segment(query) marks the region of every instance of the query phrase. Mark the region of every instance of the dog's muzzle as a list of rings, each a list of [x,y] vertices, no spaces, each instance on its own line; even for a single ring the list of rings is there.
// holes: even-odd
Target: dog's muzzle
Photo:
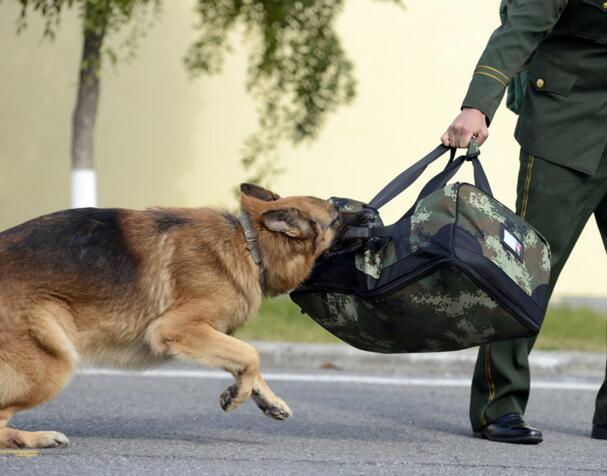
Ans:
[[[378,211],[365,203],[352,199],[336,197],[331,197],[329,200],[336,208],[339,214],[340,227],[336,241],[336,244],[346,241],[359,239],[367,237],[369,228],[378,223],[379,217]]]
[[[354,226],[357,227],[367,227],[372,225],[376,220],[378,216],[378,211],[365,203],[355,200],[346,198],[332,197],[329,200],[336,208],[339,214],[341,223],[344,227]]]

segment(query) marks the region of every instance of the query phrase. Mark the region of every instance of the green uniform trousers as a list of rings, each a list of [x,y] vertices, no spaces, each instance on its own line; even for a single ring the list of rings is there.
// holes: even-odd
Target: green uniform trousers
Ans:
[[[607,153],[603,156],[596,174],[591,176],[552,163],[533,156],[521,150],[520,167],[517,188],[517,213],[528,221],[548,240],[552,250],[551,293],[561,271],[588,219],[594,214],[607,251]],[[535,337],[512,340],[481,346],[475,368],[471,391],[470,415],[472,427],[475,431],[503,415],[512,412],[524,413],[528,399],[530,384],[528,356],[535,342]],[[599,391],[593,423],[607,426],[607,377]]]

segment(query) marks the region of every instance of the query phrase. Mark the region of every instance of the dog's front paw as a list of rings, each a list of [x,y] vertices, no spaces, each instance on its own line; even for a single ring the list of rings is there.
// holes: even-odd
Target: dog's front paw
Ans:
[[[252,397],[258,407],[262,410],[264,414],[278,420],[284,420],[292,416],[292,412],[289,407],[284,401],[277,397],[275,397],[271,400],[266,398],[258,391],[254,390],[252,393]]]
[[[250,393],[242,392],[240,387],[236,384],[229,387],[221,394],[220,399],[220,405],[223,410],[227,412],[235,410],[237,408],[249,397]]]
[[[220,405],[223,410],[227,412],[235,409],[237,405],[235,405],[235,398],[238,394],[238,389],[237,385],[232,385],[225,390],[220,396]]]

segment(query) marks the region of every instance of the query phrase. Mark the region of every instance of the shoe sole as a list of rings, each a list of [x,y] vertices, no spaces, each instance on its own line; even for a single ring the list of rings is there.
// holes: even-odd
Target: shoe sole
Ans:
[[[490,441],[507,443],[518,444],[525,444],[529,445],[536,444],[543,442],[543,437],[536,438],[524,437],[498,438],[490,436],[481,431],[474,431],[474,437],[482,439],[486,439]]]
[[[607,428],[600,428],[594,427],[592,430],[591,434],[591,438],[596,439],[607,440]]]

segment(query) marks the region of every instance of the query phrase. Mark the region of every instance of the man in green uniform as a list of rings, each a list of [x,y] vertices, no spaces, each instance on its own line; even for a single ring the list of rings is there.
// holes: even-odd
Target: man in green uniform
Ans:
[[[517,197],[517,212],[539,230],[549,241],[552,251],[551,290],[588,219],[594,214],[607,249],[607,0],[504,0],[506,12],[502,26],[493,33],[475,70],[461,112],[441,139],[446,146],[465,148],[474,134],[480,144],[487,138],[489,125],[508,86],[519,83],[517,73],[526,70],[527,77],[515,136],[521,147]],[[528,398],[530,383],[528,356],[536,339],[530,338],[485,345],[480,348],[472,384],[470,413],[472,426],[476,436],[497,441],[517,443],[538,443],[542,441],[541,431],[528,426],[523,417]],[[591,437],[607,440],[607,378],[598,392]],[[509,99],[521,97],[519,92],[509,95]]]

